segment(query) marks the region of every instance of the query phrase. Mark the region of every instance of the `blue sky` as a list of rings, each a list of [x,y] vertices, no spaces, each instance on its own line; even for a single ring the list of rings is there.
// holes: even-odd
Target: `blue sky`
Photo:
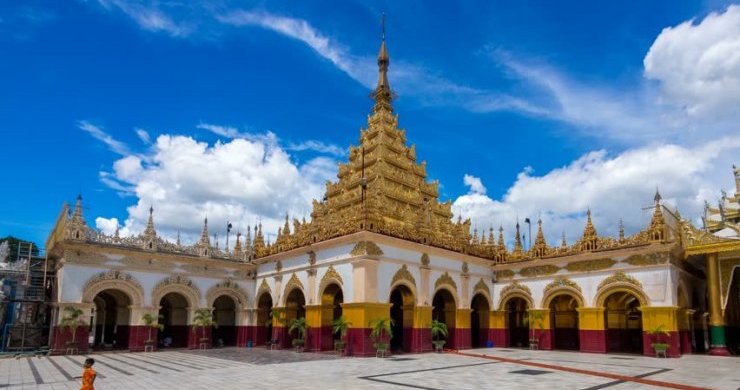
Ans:
[[[235,220],[242,230],[258,220],[275,227],[286,211],[298,217],[310,213],[310,198],[321,196],[324,180],[331,178],[348,145],[356,143],[372,103],[367,96],[375,80],[381,13],[387,13],[387,40],[391,58],[390,82],[399,96],[394,106],[420,159],[427,160],[430,177],[441,181],[441,198],[454,200],[454,209],[482,229],[501,224],[509,230],[518,218],[542,216],[548,237],[578,238],[586,208],[591,207],[599,231],[613,234],[621,217],[630,233],[642,229],[655,188],[685,216],[697,221],[704,199],[714,203],[722,190],[735,191],[730,168],[740,153],[740,58],[740,8],[721,1],[565,2],[350,2],[168,2],[93,0],[6,2],[0,3],[0,126],[5,147],[0,155],[6,186],[0,197],[0,236],[11,234],[43,242],[64,202],[83,194],[89,224],[109,232],[118,222],[127,234],[138,233],[152,204],[160,233],[196,235],[206,214],[216,227]]]

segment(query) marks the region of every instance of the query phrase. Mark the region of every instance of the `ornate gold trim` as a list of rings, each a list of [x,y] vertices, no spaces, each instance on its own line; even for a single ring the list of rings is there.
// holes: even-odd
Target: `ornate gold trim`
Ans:
[[[435,282],[435,290],[439,288],[442,285],[446,284],[452,287],[456,292],[457,290],[457,286],[454,280],[448,273],[448,272],[443,273],[445,274],[440,275],[438,279]]]
[[[287,283],[286,284],[284,290],[284,296],[287,297],[292,290],[296,288],[300,289],[302,293],[303,292],[305,291],[304,287],[302,283],[296,274],[297,273],[293,273],[291,277]]]
[[[422,266],[427,267],[429,267],[430,263],[430,258],[428,254],[427,253],[423,253],[420,259]]]
[[[558,277],[544,288],[544,292],[545,296],[550,290],[557,288],[564,287],[570,287],[578,291],[578,292],[582,292],[581,287],[576,283],[566,277]]]
[[[172,275],[159,281],[152,290],[152,304],[155,308],[159,306],[162,298],[168,293],[175,292],[182,294],[189,302],[189,308],[196,308],[200,306],[200,300],[201,292],[195,283],[184,275]]]
[[[213,306],[216,299],[223,295],[229,296],[235,300],[237,307],[242,307],[247,303],[248,297],[247,292],[231,279],[228,279],[224,281],[216,284],[208,289],[206,296],[207,304],[209,308]]]
[[[612,275],[604,279],[598,286],[597,290],[600,290],[606,286],[611,284],[618,283],[622,283],[631,284],[638,288],[638,289],[642,289],[642,284],[638,280],[631,276],[621,271],[617,271]]]
[[[370,256],[381,256],[384,254],[380,248],[377,244],[371,241],[358,241],[350,253],[353,256],[361,256],[365,255]]]
[[[403,264],[399,269],[393,276],[391,282],[391,286],[395,285],[398,281],[406,281],[412,284],[416,288],[415,279],[411,273],[408,269],[406,264]]]
[[[490,290],[489,288],[482,278],[474,285],[473,292],[473,297],[477,291],[481,291],[486,293],[490,298],[491,296]]]
[[[540,276],[551,275],[557,273],[561,268],[557,266],[550,264],[534,266],[522,268],[519,272],[522,276],[527,277],[535,277]]]
[[[610,268],[618,262],[610,258],[602,258],[600,259],[586,260],[571,262],[567,264],[564,268],[571,272],[588,272],[606,269]]]
[[[663,264],[667,263],[669,259],[669,255],[666,253],[650,253],[646,254],[638,254],[630,256],[621,262],[636,266],[645,266]]]
[[[527,301],[530,309],[534,308],[534,301],[532,297],[531,292],[528,286],[521,284],[517,281],[513,281],[501,290],[499,302],[499,310],[503,310],[505,305],[511,298],[516,297],[521,297]]]
[[[497,280],[510,279],[512,279],[516,274],[517,273],[512,270],[508,269],[503,269],[505,270],[500,270],[494,271]]]
[[[131,300],[131,306],[143,306],[144,298],[144,290],[141,284],[131,275],[125,272],[115,270],[111,270],[98,273],[90,278],[85,284],[83,288],[82,302],[87,303],[92,303],[97,294],[107,289],[115,289],[123,292],[127,294]]]
[[[341,288],[343,285],[343,281],[341,275],[334,269],[332,265],[330,265],[327,270],[324,274],[320,282],[319,287],[319,294],[323,294],[324,291],[328,285],[332,283],[336,283]]]

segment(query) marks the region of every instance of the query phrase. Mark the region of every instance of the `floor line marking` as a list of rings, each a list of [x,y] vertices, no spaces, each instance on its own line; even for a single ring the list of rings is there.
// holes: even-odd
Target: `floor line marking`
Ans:
[[[36,384],[43,384],[44,382],[38,370],[30,357],[27,357],[26,360],[30,366],[31,372],[36,382]]]
[[[440,389],[404,383],[402,382],[396,382],[385,379],[381,379],[378,377],[387,376],[400,375],[412,373],[417,373],[449,369],[487,365],[496,364],[501,362],[487,362],[481,363],[460,365],[440,367],[427,369],[403,371],[365,376],[358,377],[358,379],[362,379],[376,382],[389,384],[425,390],[440,390]]]
[[[171,367],[148,360],[143,358],[139,356],[136,357],[128,355],[122,355],[127,359],[129,359],[139,361],[143,363],[149,364],[163,368],[178,372],[183,372],[183,371],[176,368]]]
[[[74,377],[58,364],[55,360],[50,357],[49,356],[48,360],[51,364],[53,366],[69,381],[73,381]]]
[[[160,372],[144,367],[140,366],[140,365],[129,362],[126,361],[119,358],[115,358],[111,356],[105,356],[105,358],[125,364],[126,364],[132,367],[146,371],[152,373],[157,374]]]
[[[603,377],[612,379],[649,385],[660,387],[671,388],[683,390],[709,390],[708,388],[654,380],[596,371],[560,366],[523,360],[499,357],[482,354],[476,354],[456,351],[451,352],[458,355],[464,356],[488,359],[512,363],[556,370],[587,375]]]
[[[614,381],[594,386],[583,389],[581,390],[598,390],[609,387],[624,383],[627,383],[623,380]],[[665,368],[634,376],[636,378],[643,378],[665,372],[672,371],[672,369]]]

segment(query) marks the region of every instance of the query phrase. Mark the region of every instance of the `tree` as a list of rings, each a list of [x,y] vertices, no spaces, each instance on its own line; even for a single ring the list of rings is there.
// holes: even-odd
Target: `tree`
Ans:
[[[70,306],[64,307],[64,315],[60,322],[62,327],[67,329],[71,332],[72,336],[71,342],[73,345],[76,341],[76,331],[78,327],[86,323],[80,318],[85,312],[81,309]]]
[[[151,333],[152,329],[157,329],[160,331],[164,331],[164,325],[159,322],[164,320],[164,315],[154,315],[150,313],[147,313],[143,315],[142,319],[147,327],[149,328],[148,339],[147,341],[149,342],[153,341]]]
[[[370,321],[371,331],[370,337],[375,341],[375,345],[377,349],[381,350],[385,350],[388,344],[383,342],[383,336],[388,334],[388,339],[392,339],[392,330],[393,320],[389,318],[377,318]]]
[[[207,339],[205,336],[205,328],[210,327],[217,327],[217,324],[215,323],[213,315],[210,309],[206,308],[201,309],[197,309],[194,316],[193,321],[194,325],[197,326],[193,329],[194,333],[197,328],[202,328],[201,339]]]
[[[352,323],[348,321],[345,316],[341,316],[333,321],[333,334],[339,334],[340,340],[344,340],[349,329],[352,325]]]
[[[302,345],[306,342],[305,341],[307,326],[306,318],[304,317],[299,318],[295,319],[291,322],[288,332],[292,334],[295,330],[298,335],[297,339],[293,340],[293,346]]]
[[[7,242],[8,246],[8,261],[11,262],[17,260],[18,250],[20,244],[32,244],[31,254],[34,256],[39,256],[39,246],[35,243],[31,241],[19,238],[12,236],[8,236],[0,238],[0,242]]]
[[[544,315],[542,311],[538,311],[530,310],[527,314],[524,319],[525,324],[530,327],[531,335],[530,342],[537,342],[537,338],[535,336],[535,325],[542,331],[544,330]]]
[[[444,344],[446,340],[439,340],[440,336],[447,338],[448,334],[448,330],[447,325],[443,322],[439,321],[435,319],[432,322],[430,326],[431,330],[431,335],[435,341],[433,342],[435,349],[440,350]]]

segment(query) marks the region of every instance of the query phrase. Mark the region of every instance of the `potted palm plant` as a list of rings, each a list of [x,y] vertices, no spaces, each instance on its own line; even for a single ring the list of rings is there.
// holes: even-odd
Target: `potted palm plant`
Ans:
[[[345,349],[346,345],[346,337],[348,330],[352,323],[347,320],[345,316],[341,316],[332,322],[333,330],[332,328],[333,334],[339,334],[339,340],[334,341],[334,346],[336,351],[341,351]]]
[[[646,331],[647,334],[651,337],[652,341],[651,346],[654,350],[657,357],[661,356],[666,357],[669,346],[665,338],[670,336],[669,332],[665,330],[665,327],[662,323]]]
[[[276,330],[274,326],[273,327],[273,322],[277,322],[281,326],[285,326],[286,321],[287,321],[284,315],[285,311],[278,308],[273,308],[269,311],[268,318],[265,323],[265,327],[267,328],[269,339],[265,346],[269,349],[273,346],[278,346],[279,342],[276,333],[275,335]]]
[[[543,312],[539,311],[529,311],[525,317],[524,320],[525,325],[529,326],[531,334],[529,341],[529,345],[530,349],[538,349],[539,343],[539,339],[535,332],[535,327],[539,328],[541,334],[544,330],[544,316]]]
[[[217,325],[212,314],[211,310],[207,308],[197,309],[194,316],[193,321],[194,325],[193,332],[196,332],[196,329],[201,328],[201,336],[199,339],[199,345],[207,345],[208,340],[209,340],[205,333],[205,329],[211,327],[217,327]]]
[[[297,332],[297,337],[292,340],[292,344],[294,348],[298,351],[303,350],[305,344],[305,340],[307,327],[306,318],[302,317],[293,320],[290,325],[288,332],[290,333]]]
[[[85,325],[85,322],[80,318],[85,312],[81,309],[69,306],[64,308],[64,314],[60,322],[62,328],[66,329],[70,332],[72,336],[71,340],[66,342],[65,345],[66,348],[78,349],[78,344],[76,340],[76,332],[79,326]]]
[[[148,329],[148,339],[144,342],[146,350],[146,346],[152,346],[152,349],[155,344],[155,340],[152,339],[152,329],[156,329],[160,332],[164,330],[164,325],[160,323],[164,320],[164,315],[155,315],[151,313],[147,313],[142,316],[142,320],[144,321],[145,325]]]
[[[446,342],[446,337],[448,336],[448,329],[445,323],[434,319],[430,326],[431,330],[431,334],[433,339],[432,343],[436,352],[442,352],[443,347]],[[440,337],[444,337],[445,339],[440,339]]]
[[[385,356],[388,348],[388,342],[385,342],[384,335],[388,336],[389,341],[392,337],[392,328],[393,320],[389,318],[377,318],[370,321],[371,331],[370,337],[374,342],[373,346],[376,350],[376,356]]]

